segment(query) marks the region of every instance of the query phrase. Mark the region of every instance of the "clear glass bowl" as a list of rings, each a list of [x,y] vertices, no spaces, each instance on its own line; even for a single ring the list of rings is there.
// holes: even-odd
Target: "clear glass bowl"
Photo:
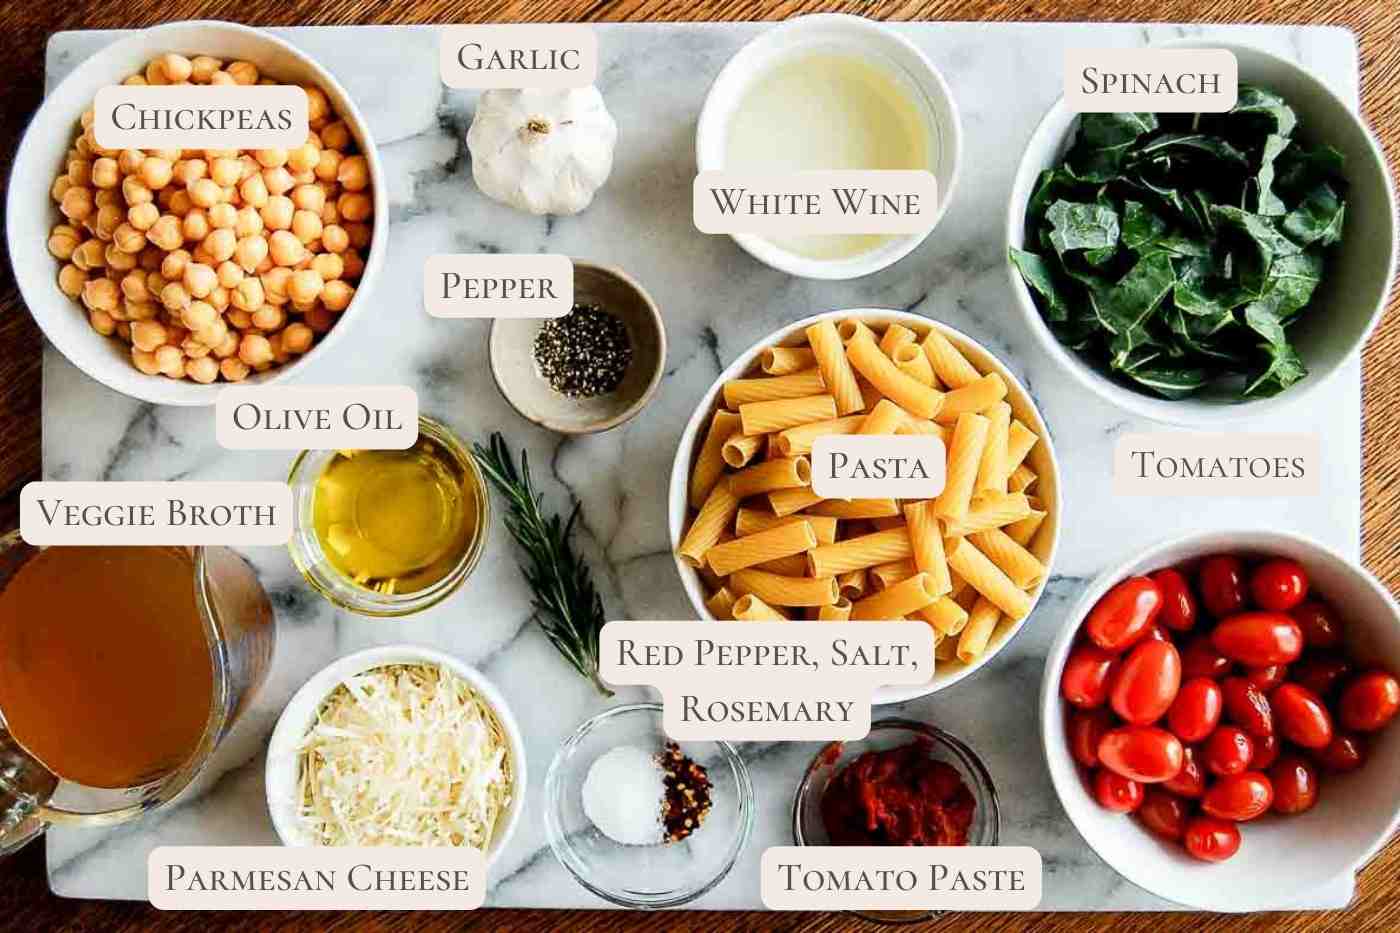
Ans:
[[[978,846],[993,846],[999,843],[1000,821],[999,803],[990,774],[977,754],[961,740],[936,727],[920,722],[898,718],[887,718],[874,722],[865,739],[829,743],[815,756],[805,772],[795,795],[792,814],[792,828],[795,844],[821,846],[831,844],[820,811],[821,799],[833,777],[866,751],[882,751],[916,742],[924,742],[931,758],[945,762],[955,768],[974,797],[975,810],[967,844]],[[929,910],[903,911],[854,911],[858,916],[881,924],[899,924],[925,921],[936,914]]]
[[[706,768],[713,787],[711,811],[693,835],[679,842],[646,846],[620,845],[597,829],[583,810],[581,790],[590,768],[600,755],[624,744],[660,750],[668,739],[662,727],[662,706],[653,702],[613,707],[585,721],[556,753],[545,779],[545,824],[549,844],[555,855],[583,887],[611,902],[625,907],[654,909],[680,906],[704,894],[720,883],[735,864],[751,833],[754,815],[753,790],[747,768],[733,745],[722,741],[689,741],[680,743],[681,751]]]
[[[307,450],[300,453],[292,464],[287,481],[293,493],[294,532],[287,547],[294,564],[314,590],[338,607],[371,617],[398,617],[413,614],[437,604],[452,594],[465,582],[481,556],[492,519],[490,497],[481,471],[473,455],[449,428],[433,419],[419,416],[419,433],[437,443],[456,460],[462,471],[466,488],[477,504],[477,526],[473,538],[452,571],[440,580],[423,589],[401,594],[383,594],[356,584],[330,562],[315,535],[313,515],[316,482],[337,451],[331,450]]]

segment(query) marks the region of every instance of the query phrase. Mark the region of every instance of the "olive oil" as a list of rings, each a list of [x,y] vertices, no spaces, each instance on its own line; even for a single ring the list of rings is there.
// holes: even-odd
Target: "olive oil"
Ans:
[[[316,479],[312,507],[315,537],[331,566],[357,585],[385,595],[416,593],[447,577],[461,561],[478,534],[481,505],[460,461],[438,441],[422,432],[414,446],[406,450],[338,451]]]

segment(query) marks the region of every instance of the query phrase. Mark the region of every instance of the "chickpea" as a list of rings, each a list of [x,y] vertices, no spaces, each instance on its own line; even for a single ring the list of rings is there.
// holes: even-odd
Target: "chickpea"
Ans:
[[[90,310],[96,310],[109,311],[117,307],[120,299],[120,293],[117,283],[107,278],[94,278],[84,283],[80,301]]]
[[[172,186],[160,190],[155,193],[155,203],[164,211],[168,212],[177,190]]]
[[[208,254],[214,266],[229,260],[235,255],[238,238],[232,229],[228,227],[212,230],[200,244]]]
[[[211,227],[218,229],[231,229],[235,226],[238,216],[238,209],[231,204],[221,202],[210,206],[206,211]]]
[[[166,254],[160,268],[161,275],[167,280],[178,280],[182,279],[186,265],[192,260],[189,252],[183,249],[176,249]]]
[[[167,277],[163,276],[158,270],[149,272],[147,276],[146,283],[148,291],[153,295],[159,295],[167,283]],[[183,270],[181,266],[181,275]]]
[[[356,155],[345,158],[340,164],[336,178],[345,190],[356,192],[364,190],[369,184],[369,172],[367,160],[363,155]]]
[[[51,187],[50,193],[52,200],[61,204],[64,195],[69,188],[72,187],[72,183],[66,174],[58,176]]]
[[[112,206],[125,209],[120,192],[115,188],[99,188],[94,191],[94,203],[99,208],[106,206]]]
[[[180,312],[180,320],[184,327],[195,333],[211,328],[219,318],[219,314],[213,306],[203,301],[193,301]]]
[[[71,220],[81,222],[89,217],[95,209],[92,190],[75,184],[64,192],[60,206],[60,210],[63,215]]]
[[[281,346],[286,352],[299,355],[308,351],[314,340],[314,334],[310,327],[303,323],[291,323],[282,332]]]
[[[185,374],[185,366],[184,357],[178,346],[164,345],[154,351],[156,363],[161,373],[172,378],[183,378]]]
[[[282,166],[287,162],[289,150],[277,148],[253,150],[253,156],[263,168],[274,168]]]
[[[231,332],[229,327],[221,317],[217,317],[209,327],[194,332],[194,336],[199,342],[212,349],[216,349],[225,345]],[[237,340],[236,337],[233,347],[229,352],[236,352]]]
[[[140,173],[141,179],[150,190],[159,190],[165,188],[172,180],[174,176],[172,161],[160,156],[152,155],[143,160],[140,167]]]
[[[239,186],[239,191],[244,203],[255,208],[261,208],[269,202],[269,191],[261,173],[247,177]]]
[[[286,164],[292,172],[299,173],[313,171],[318,163],[320,156],[319,146],[309,141],[294,149],[287,152]]]
[[[219,285],[230,289],[235,288],[245,277],[244,270],[235,262],[231,260],[225,260],[220,263],[216,270],[217,277]]]
[[[91,175],[92,161],[82,158],[70,159],[67,165],[67,177],[72,185],[78,187],[89,187],[91,183]]]
[[[237,357],[231,356],[222,360],[219,367],[222,375],[228,382],[240,382],[247,378],[250,372],[250,368]]]
[[[358,280],[362,275],[364,268],[364,263],[358,252],[352,249],[341,254],[344,265],[343,279],[350,280]]]
[[[211,351],[210,347],[201,342],[196,335],[192,334],[180,344],[179,349],[188,361],[192,362],[207,357]],[[217,363],[214,371],[217,375]],[[187,362],[187,370],[191,363]]]
[[[122,278],[120,285],[123,295],[127,301],[144,302],[150,300],[150,293],[147,288],[145,275],[138,271],[132,271]]]
[[[250,366],[257,366],[271,361],[273,354],[271,345],[267,338],[258,334],[245,334],[240,342],[238,356],[244,363]]]
[[[225,319],[229,326],[242,330],[247,330],[252,328],[251,315],[249,311],[241,309],[233,309],[225,313]]]
[[[284,196],[278,195],[268,199],[265,205],[260,209],[260,215],[266,227],[272,231],[289,229],[295,210],[292,200]]]
[[[113,273],[130,271],[136,267],[137,257],[135,252],[126,252],[118,248],[114,242],[106,246],[104,250],[104,261],[110,277]]]
[[[257,276],[247,276],[231,289],[230,302],[235,308],[248,312],[256,310],[264,304],[265,298],[264,286]]]
[[[318,273],[311,269],[307,268],[295,272],[288,281],[286,292],[290,300],[297,304],[308,305],[321,296],[322,291],[326,284]]]
[[[191,257],[192,261],[212,266],[217,265],[217,261],[215,261],[201,240],[191,251]]]
[[[89,312],[89,322],[93,329],[98,333],[104,336],[110,336],[115,332],[117,323],[107,311],[94,309]]]
[[[71,225],[59,224],[52,229],[48,241],[48,249],[54,257],[60,260],[67,261],[81,243],[83,238],[81,233]]]
[[[234,230],[240,240],[255,235],[261,234],[264,228],[264,224],[261,216],[257,209],[249,206],[237,209]]]
[[[211,292],[208,298],[209,303],[222,313],[229,306],[230,300],[230,290],[222,285],[217,285]]]
[[[191,201],[196,206],[202,208],[208,208],[222,201],[223,193],[221,186],[212,179],[208,178],[199,178],[190,185],[188,190]]]
[[[147,201],[132,205],[127,212],[127,223],[132,227],[144,233],[150,229],[159,218],[160,214],[159,210],[154,203]]]
[[[282,195],[291,190],[295,185],[295,181],[286,169],[280,166],[275,168],[264,168],[261,174],[268,191],[274,195]]]
[[[269,240],[269,256],[278,266],[293,266],[299,262],[305,254],[305,249],[300,239],[288,230],[274,230]]]
[[[242,178],[242,165],[236,157],[222,157],[213,160],[210,166],[210,180],[221,187],[235,186]]]
[[[318,274],[328,283],[341,278],[344,270],[344,262],[338,254],[332,253],[322,253],[314,256],[310,268]]]
[[[316,334],[324,334],[331,328],[335,320],[334,315],[323,306],[318,304],[304,313],[303,318],[304,323]]]
[[[222,62],[218,59],[205,55],[200,55],[191,60],[191,79],[196,83],[204,84],[209,82],[212,74],[222,68]]]
[[[213,356],[221,360],[232,357],[236,354],[240,340],[240,335],[235,331],[225,326],[223,339],[211,345]]]
[[[123,313],[132,322],[155,320],[159,315],[161,310],[154,301],[135,301],[127,300],[123,306]]]
[[[73,263],[67,263],[60,269],[58,277],[58,284],[61,291],[70,298],[77,299],[82,293],[87,279],[85,272]]]
[[[318,163],[314,171],[317,178],[323,182],[335,182],[338,176],[339,166],[344,157],[334,149],[324,149],[321,153]]]
[[[172,311],[181,311],[191,303],[191,297],[188,291],[181,282],[169,282],[160,293],[160,301],[165,308]]]
[[[146,245],[146,240],[144,232],[129,223],[121,223],[113,233],[113,243],[120,251],[134,255],[140,253]]]
[[[176,162],[173,168],[173,177],[176,182],[188,189],[197,181],[206,177],[208,170],[208,164],[201,158],[188,158]]]
[[[160,66],[167,79],[172,83],[178,83],[187,81],[191,78],[193,69],[192,62],[184,56],[177,53],[167,53],[159,59]]]
[[[142,180],[139,175],[132,173],[122,179],[120,191],[122,199],[129,207],[150,203],[154,201],[154,193]]]
[[[260,279],[265,293],[265,302],[275,304],[282,304],[288,301],[287,289],[288,281],[293,273],[292,270],[282,267],[275,267],[260,275]],[[298,240],[296,245],[300,246]]]
[[[232,75],[225,70],[216,71],[211,74],[209,83],[214,86],[221,86],[225,85],[230,86],[238,84]]]
[[[146,231],[146,236],[150,242],[162,249],[169,250],[174,250],[180,247],[183,242],[180,219],[170,213],[162,216]]]
[[[258,68],[250,62],[242,61],[236,61],[229,64],[226,69],[227,72],[237,84],[246,86],[257,84],[259,77]]]
[[[74,251],[70,259],[73,264],[83,271],[95,270],[105,268],[105,253],[102,242],[98,240],[90,239],[79,245]]]
[[[264,260],[268,258],[269,248],[267,239],[260,234],[254,234],[243,238],[238,241],[235,248],[234,259],[245,272],[253,273]]]
[[[324,248],[332,253],[343,253],[349,246],[349,235],[344,228],[336,224],[324,225],[321,237]]]
[[[136,321],[132,323],[131,328],[133,346],[145,351],[151,352],[166,342],[167,332],[165,327],[159,321]]]
[[[345,281],[336,279],[326,283],[321,293],[321,299],[327,310],[333,312],[340,312],[347,308],[354,296],[355,289]]]
[[[191,262],[186,265],[182,281],[185,290],[194,298],[206,298],[218,282],[217,274],[211,266],[200,263]]]
[[[344,219],[351,222],[362,222],[371,216],[373,209],[373,203],[369,197],[361,193],[346,193],[341,195],[337,202],[337,208]]]
[[[90,219],[91,229],[98,238],[104,241],[110,241],[116,229],[123,221],[125,212],[118,206],[109,204],[99,206],[95,216]]]
[[[142,269],[147,272],[154,272],[159,270],[161,266],[166,254],[156,246],[149,244],[143,248],[139,258],[139,264]]]
[[[291,198],[295,207],[300,210],[306,210],[320,214],[326,203],[325,189],[318,184],[308,184],[300,184],[292,190]]]
[[[193,208],[182,217],[181,229],[184,240],[196,242],[203,240],[209,233],[210,227],[206,213],[201,208]]]
[[[206,384],[212,383],[218,378],[220,371],[219,365],[213,358],[206,355],[202,355],[186,364],[186,375],[195,382]],[[209,352],[206,347],[205,354]]]
[[[318,124],[324,124],[330,115],[330,104],[325,94],[320,88],[313,85],[302,86],[308,97],[308,121],[314,126]]]
[[[251,313],[251,322],[254,327],[264,331],[276,331],[283,327],[286,322],[286,313],[283,308],[275,305],[266,304]]]
[[[101,157],[91,164],[91,182],[95,187],[103,189],[115,188],[120,182],[121,173],[116,160],[108,157]]]
[[[145,157],[144,150],[128,148],[121,150],[116,160],[120,174],[124,176],[130,175],[138,171],[141,163]]]
[[[347,125],[341,120],[337,120],[326,125],[320,129],[319,134],[323,148],[332,150],[343,151],[348,148],[351,142],[351,136]]]
[[[303,244],[308,244],[320,238],[322,233],[322,224],[318,213],[307,210],[296,210],[293,215],[291,231]]]
[[[153,352],[142,350],[133,344],[132,351],[133,363],[138,370],[147,375],[156,375],[160,373],[160,369]]]

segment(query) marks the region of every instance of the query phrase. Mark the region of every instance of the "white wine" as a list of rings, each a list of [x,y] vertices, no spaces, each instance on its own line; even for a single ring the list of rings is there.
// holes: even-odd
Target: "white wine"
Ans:
[[[937,169],[929,160],[935,148],[930,138],[931,117],[916,88],[889,63],[847,52],[811,49],[781,61],[759,76],[744,93],[727,125],[725,169],[761,172],[790,172],[812,170],[846,170]],[[891,235],[830,234],[826,235],[772,235],[765,237],[781,249],[813,259],[842,259],[859,255],[881,246]]]

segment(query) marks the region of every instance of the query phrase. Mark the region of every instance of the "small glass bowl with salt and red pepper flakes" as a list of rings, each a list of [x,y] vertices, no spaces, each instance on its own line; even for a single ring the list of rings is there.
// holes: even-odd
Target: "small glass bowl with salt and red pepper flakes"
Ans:
[[[612,903],[633,908],[677,907],[703,895],[724,880],[746,845],[754,819],[753,789],[748,771],[734,746],[724,741],[671,741],[663,731],[661,704],[645,703],[613,707],[585,721],[557,752],[545,779],[545,821],[547,837],[553,853],[582,886]]]
[[[797,846],[855,845],[955,845],[996,846],[999,841],[1000,822],[999,803],[990,774],[977,754],[961,740],[934,726],[898,717],[875,721],[864,740],[830,742],[812,759],[797,789],[792,810],[792,830]],[[929,919],[932,911],[855,911],[860,916],[879,923],[907,923]]]

